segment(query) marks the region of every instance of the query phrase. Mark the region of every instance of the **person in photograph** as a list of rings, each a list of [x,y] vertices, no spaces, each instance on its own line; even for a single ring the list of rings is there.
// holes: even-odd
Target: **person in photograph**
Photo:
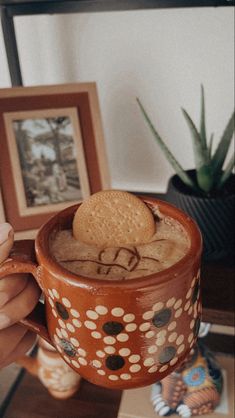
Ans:
[[[38,186],[38,190],[44,193],[44,195],[48,196],[50,201],[50,203],[55,203],[62,202],[63,198],[60,193],[58,178],[59,173],[55,174],[54,169],[55,165],[59,165],[55,162],[53,162],[47,169],[47,171],[41,172],[40,171],[40,176]]]
[[[30,275],[22,274],[17,274],[0,280],[0,364],[0,368],[3,368],[16,360],[24,354],[32,347],[35,342],[36,338],[35,334],[26,329],[18,323],[21,319],[25,318],[34,308],[38,302],[41,292],[36,282]],[[0,226],[0,265],[8,256],[14,241],[14,231],[9,223],[2,223]]]
[[[67,201],[71,201],[80,197],[80,185],[74,146],[74,142],[71,122],[68,117],[57,117],[59,118],[30,119],[14,121],[14,127],[19,155],[23,183],[27,207],[35,207],[60,203]]]
[[[55,162],[53,165],[53,174],[56,180],[57,186],[59,191],[61,192],[67,190],[67,180],[66,175],[63,169],[59,164]]]

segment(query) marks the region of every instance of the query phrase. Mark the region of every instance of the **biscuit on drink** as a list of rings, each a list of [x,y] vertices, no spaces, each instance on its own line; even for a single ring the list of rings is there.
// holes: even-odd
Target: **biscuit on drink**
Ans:
[[[76,239],[87,244],[103,247],[121,246],[125,244],[135,245],[149,242],[156,231],[156,226],[152,212],[142,200],[130,193],[124,191],[114,190],[103,190],[92,195],[80,205],[75,214],[73,222],[73,234]]]

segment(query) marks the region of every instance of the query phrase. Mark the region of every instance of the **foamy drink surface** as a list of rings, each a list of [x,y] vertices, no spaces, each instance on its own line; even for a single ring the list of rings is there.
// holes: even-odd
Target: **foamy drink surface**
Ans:
[[[183,226],[176,220],[159,212],[159,209],[156,224],[156,231],[148,243],[133,245],[110,246],[105,248],[92,245],[88,245],[74,238],[72,230],[59,230],[50,240],[50,251],[58,263],[66,269],[75,274],[97,279],[120,280],[131,279],[139,277],[143,277],[168,268],[180,260],[187,252],[190,246],[190,240]]]

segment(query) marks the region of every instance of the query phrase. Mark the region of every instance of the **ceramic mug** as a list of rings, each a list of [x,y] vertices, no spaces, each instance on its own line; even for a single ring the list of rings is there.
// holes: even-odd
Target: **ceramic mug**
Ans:
[[[124,389],[148,385],[160,380],[177,368],[188,355],[197,338],[202,310],[200,296],[200,263],[202,247],[201,234],[195,222],[180,210],[170,204],[155,199],[142,197],[144,201],[157,206],[163,214],[173,217],[183,225],[191,240],[190,248],[184,257],[172,266],[160,272],[143,277],[124,281],[87,278],[71,273],[59,265],[50,253],[49,238],[56,230],[71,228],[73,217],[78,205],[72,206],[58,213],[40,228],[35,241],[16,241],[9,259],[0,265],[0,277],[19,272],[28,272],[34,276],[45,296],[45,304],[38,307],[23,323],[53,345],[68,364],[84,378],[95,384],[109,388]]]

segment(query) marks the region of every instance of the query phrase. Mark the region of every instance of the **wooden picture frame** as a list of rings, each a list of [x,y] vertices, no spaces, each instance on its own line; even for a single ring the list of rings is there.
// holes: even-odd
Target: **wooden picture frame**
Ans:
[[[5,221],[10,222],[16,232],[35,231],[50,217],[55,213],[86,198],[91,194],[110,187],[110,183],[108,169],[96,83],[77,83],[50,86],[22,87],[0,89],[0,222]]]

